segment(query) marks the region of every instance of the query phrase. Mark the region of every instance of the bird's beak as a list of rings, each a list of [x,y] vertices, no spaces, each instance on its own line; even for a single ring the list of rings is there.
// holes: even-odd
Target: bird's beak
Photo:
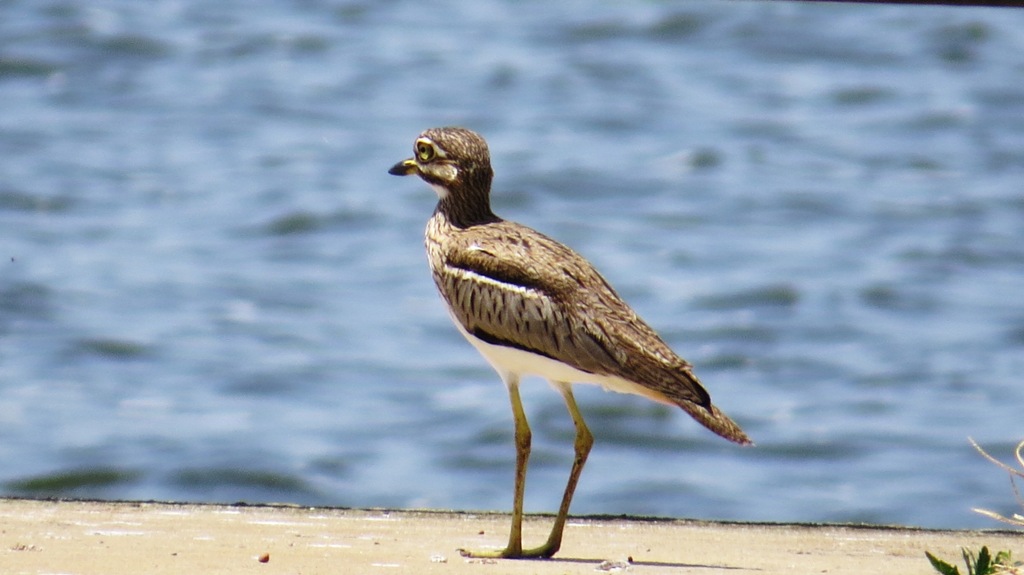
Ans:
[[[388,170],[388,174],[399,176],[406,176],[419,173],[419,168],[416,162],[413,158],[410,158],[397,163]]]

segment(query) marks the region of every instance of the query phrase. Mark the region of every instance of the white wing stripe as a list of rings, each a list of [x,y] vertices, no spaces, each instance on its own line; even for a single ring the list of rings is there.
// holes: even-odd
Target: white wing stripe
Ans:
[[[488,276],[484,275],[462,268],[446,265],[446,271],[451,274],[461,279],[493,286],[503,290],[510,291],[522,296],[529,298],[536,298],[545,297],[539,291],[519,285],[500,281]]]

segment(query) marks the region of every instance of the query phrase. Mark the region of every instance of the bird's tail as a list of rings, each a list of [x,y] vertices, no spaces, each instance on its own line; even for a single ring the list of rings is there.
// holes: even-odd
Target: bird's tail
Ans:
[[[739,426],[739,425],[713,405],[707,407],[686,401],[681,401],[677,404],[698,422],[721,437],[742,445],[753,445],[753,442]]]

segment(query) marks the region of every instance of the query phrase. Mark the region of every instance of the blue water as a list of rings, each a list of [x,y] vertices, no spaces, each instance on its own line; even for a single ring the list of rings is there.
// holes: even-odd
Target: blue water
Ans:
[[[0,5],[0,494],[508,510],[514,455],[509,407],[499,379],[451,325],[428,276],[421,231],[436,198],[425,184],[385,174],[424,127],[459,123],[489,139],[496,172],[495,210],[564,241],[594,261],[627,300],[695,367],[719,405],[742,424],[759,446],[740,449],[704,431],[679,411],[588,387],[577,394],[597,440],[572,511],[767,521],[866,521],[940,527],[995,527],[970,507],[1016,511],[1006,475],[971,450],[968,435],[1006,461],[1024,428],[1024,11],[764,2],[459,2],[357,1],[247,2],[14,0]],[[572,425],[557,395],[539,380],[523,390],[536,445],[527,487],[527,510],[555,510],[571,459]]]

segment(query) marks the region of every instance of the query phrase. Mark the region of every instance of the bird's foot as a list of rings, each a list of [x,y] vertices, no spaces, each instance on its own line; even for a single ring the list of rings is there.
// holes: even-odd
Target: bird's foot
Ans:
[[[551,558],[558,550],[560,545],[549,542],[541,546],[530,549],[526,549],[511,547],[506,547],[502,549],[478,550],[459,549],[460,556],[470,558],[491,558],[524,559]]]

